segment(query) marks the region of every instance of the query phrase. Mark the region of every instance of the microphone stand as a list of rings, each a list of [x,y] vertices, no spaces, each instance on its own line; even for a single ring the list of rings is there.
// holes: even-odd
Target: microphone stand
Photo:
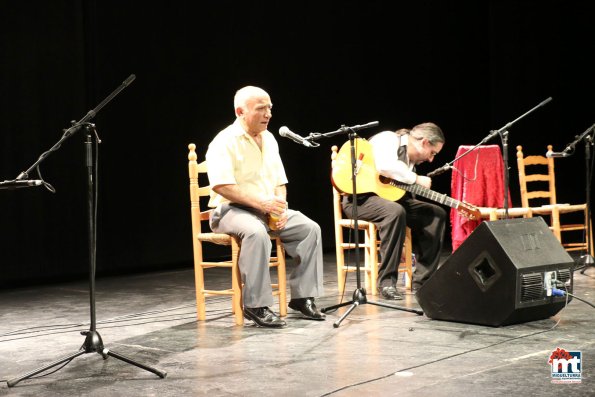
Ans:
[[[587,223],[586,235],[587,253],[579,258],[576,262],[581,264],[582,269],[580,274],[584,274],[588,267],[595,266],[595,261],[592,255],[591,244],[592,235],[591,214],[591,198],[590,194],[591,190],[591,171],[592,167],[591,160],[591,147],[593,144],[593,133],[595,130],[595,123],[586,130],[564,149],[564,152],[570,154],[574,153],[575,146],[583,140],[585,144],[585,185],[586,189]]]
[[[509,209],[509,204],[508,200],[509,196],[509,178],[508,155],[508,129],[517,122],[529,114],[553,100],[551,96],[533,108],[501,128],[497,130],[492,130],[476,147],[487,142],[497,135],[500,135],[502,143],[502,152],[504,171],[504,207],[505,213],[504,218],[508,219],[509,215],[508,211]]]
[[[340,134],[348,134],[350,145],[352,180],[352,199],[354,203],[352,217],[354,225],[354,239],[355,253],[356,277],[356,288],[353,294],[351,301],[340,303],[326,308],[322,308],[321,312],[325,313],[347,305],[352,305],[338,320],[333,323],[333,328],[338,328],[343,320],[358,306],[367,303],[378,306],[412,312],[422,316],[423,312],[419,310],[389,305],[381,302],[368,301],[366,295],[366,290],[361,285],[359,254],[359,239],[357,207],[357,186],[356,182],[357,172],[355,149],[355,143],[356,131],[362,129],[376,126],[380,123],[376,121],[361,125],[350,127],[343,126],[338,130],[323,134],[315,133],[309,135],[304,139],[315,139],[328,138]]]
[[[463,153],[451,161],[440,167],[430,172],[425,176],[427,176],[431,178],[435,176],[439,175],[453,168],[453,164],[460,159],[464,157],[479,147],[482,143],[480,142],[464,153]]]
[[[90,321],[90,329],[80,333],[86,337],[83,344],[78,351],[40,368],[34,370],[24,375],[7,381],[8,387],[12,387],[21,381],[29,378],[62,364],[66,365],[75,358],[84,354],[96,352],[102,356],[104,360],[110,356],[156,374],[163,379],[167,373],[139,363],[106,348],[99,334],[96,330],[95,297],[96,242],[97,231],[96,226],[96,210],[97,206],[93,181],[94,174],[93,170],[92,131],[96,138],[96,146],[101,142],[96,132],[94,124],[88,122],[107,103],[135,79],[135,75],[131,75],[122,85],[78,122],[74,122],[72,127],[66,130],[59,142],[41,156],[28,170],[21,173],[16,180],[21,180],[28,177],[29,172],[36,167],[50,154],[58,149],[63,141],[79,130],[84,128],[86,132],[85,147],[88,189],[87,195],[89,258]]]

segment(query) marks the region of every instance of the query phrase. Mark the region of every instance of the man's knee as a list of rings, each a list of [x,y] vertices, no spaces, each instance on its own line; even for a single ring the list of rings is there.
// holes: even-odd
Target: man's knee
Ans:
[[[384,211],[385,216],[384,220],[391,223],[395,222],[400,219],[404,220],[406,216],[406,212],[405,208],[401,205],[395,202],[392,202],[386,206],[386,211]]]
[[[242,241],[249,241],[253,244],[257,245],[260,244],[267,249],[271,250],[272,244],[271,239],[266,228],[262,227],[256,227],[251,229],[246,233],[242,239]]]

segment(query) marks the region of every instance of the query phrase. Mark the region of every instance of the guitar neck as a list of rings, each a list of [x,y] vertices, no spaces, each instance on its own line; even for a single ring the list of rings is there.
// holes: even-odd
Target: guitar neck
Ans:
[[[458,209],[461,204],[461,202],[448,196],[416,184],[406,184],[391,180],[390,184],[394,186],[429,199],[447,206],[453,208]]]

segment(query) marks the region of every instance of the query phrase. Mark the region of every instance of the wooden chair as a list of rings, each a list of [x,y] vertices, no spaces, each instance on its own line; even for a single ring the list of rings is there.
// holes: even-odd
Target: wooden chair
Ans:
[[[242,325],[244,320],[242,306],[242,282],[238,264],[238,260],[241,248],[241,240],[233,235],[209,232],[202,232],[202,222],[208,223],[209,216],[212,210],[201,211],[200,199],[209,197],[211,189],[207,184],[201,185],[201,179],[206,180],[207,165],[205,160],[197,164],[196,144],[189,144],[188,165],[190,184],[191,213],[195,277],[196,299],[197,305],[197,320],[205,320],[206,316],[205,304],[207,296],[232,295],[232,310],[235,316],[236,325]],[[280,238],[271,236],[275,244],[276,256],[272,256],[269,265],[277,268],[277,284],[273,284],[273,294],[279,297],[279,312],[282,317],[287,315],[285,254]],[[231,288],[223,289],[205,289],[205,269],[215,267],[230,268],[232,273]],[[231,247],[230,260],[214,261],[205,261],[203,257],[203,243],[209,243]]]
[[[587,250],[589,244],[593,253],[593,238],[591,235],[588,242],[585,237],[590,220],[587,213],[587,204],[558,204],[556,194],[554,159],[539,155],[533,155],[525,156],[520,145],[517,148],[517,159],[522,207],[530,208],[533,215],[540,215],[549,218],[549,227],[567,251]],[[582,223],[577,223],[575,216],[572,223],[568,223],[569,217],[564,215],[582,212]],[[566,232],[578,232],[582,232],[582,241],[572,240],[572,235]],[[552,150],[552,145],[547,145],[548,152]]]
[[[344,293],[345,282],[347,273],[357,271],[356,266],[345,262],[345,255],[346,251],[356,249],[354,241],[344,242],[344,230],[354,231],[354,219],[344,218],[341,206],[342,195],[333,185],[333,205],[337,270],[338,289],[340,293]],[[358,240],[359,246],[363,251],[364,264],[360,266],[360,271],[364,271],[365,275],[365,288],[373,295],[377,295],[377,285],[379,261],[379,247],[380,241],[377,235],[377,229],[374,223],[361,220],[358,220],[358,231],[363,232],[364,241]],[[407,227],[406,240],[404,246],[401,265],[399,268],[399,273],[404,273],[405,277],[405,284],[408,289],[412,288],[413,257],[411,239],[411,230]],[[332,165],[337,156],[338,150],[337,146],[332,146],[331,163]]]

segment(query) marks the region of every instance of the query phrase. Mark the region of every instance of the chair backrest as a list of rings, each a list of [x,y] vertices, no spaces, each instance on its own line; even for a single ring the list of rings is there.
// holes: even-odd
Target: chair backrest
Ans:
[[[190,188],[191,208],[192,224],[194,234],[201,233],[201,221],[207,221],[212,210],[213,209],[201,210],[200,201],[202,197],[210,197],[211,187],[207,184],[201,186],[201,179],[206,178],[207,169],[206,160],[199,163],[197,162],[196,145],[194,144],[188,144],[189,151],[188,158],[189,162],[188,166],[189,170]]]
[[[344,227],[353,227],[354,223],[353,219],[344,216],[341,203],[344,195],[333,185],[332,187],[333,193],[333,208],[335,231],[337,237],[342,235]],[[334,145],[331,149],[332,150],[331,157],[331,170],[334,166],[338,155],[338,147]],[[360,225],[359,228],[362,229],[370,227],[370,229],[376,231],[374,224],[366,221],[360,221]],[[342,243],[342,237],[340,241]]]
[[[524,156],[521,145],[517,147],[517,160],[519,179],[522,208],[535,207],[534,203],[540,201],[539,205],[542,205],[547,199],[547,203],[552,205],[557,203],[556,199],[555,176],[554,159],[539,155],[534,155]],[[552,151],[552,145],[547,145],[547,150]]]
[[[341,231],[341,227],[339,225],[338,221],[343,220],[343,215],[341,205],[341,201],[342,197],[339,191],[333,186],[333,209],[335,224],[335,228],[337,233]],[[331,168],[333,167],[336,160],[338,153],[338,149],[336,145],[331,148],[332,152],[331,157]]]

